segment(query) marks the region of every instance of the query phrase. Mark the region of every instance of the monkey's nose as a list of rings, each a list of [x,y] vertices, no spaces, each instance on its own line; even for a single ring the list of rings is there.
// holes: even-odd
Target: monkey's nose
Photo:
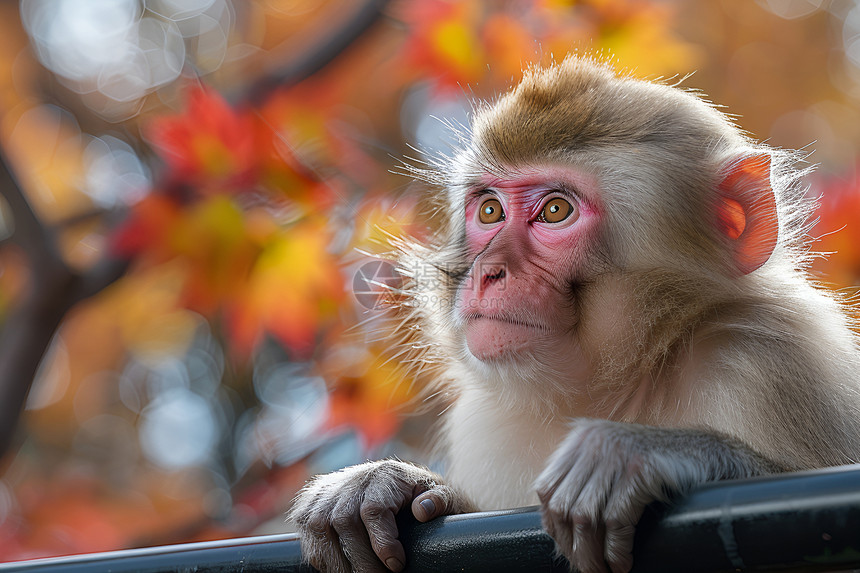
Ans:
[[[504,266],[485,269],[482,276],[481,285],[481,290],[483,291],[492,284],[503,281],[507,274]]]

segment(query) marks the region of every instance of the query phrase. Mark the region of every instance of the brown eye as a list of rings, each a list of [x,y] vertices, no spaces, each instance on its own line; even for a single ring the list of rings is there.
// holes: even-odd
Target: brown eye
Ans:
[[[480,222],[486,224],[490,224],[498,222],[504,219],[504,212],[501,204],[496,198],[490,198],[480,205],[479,218]]]
[[[554,198],[545,205],[540,215],[539,219],[544,222],[551,223],[558,223],[568,218],[574,210],[574,208],[567,200],[560,198]]]

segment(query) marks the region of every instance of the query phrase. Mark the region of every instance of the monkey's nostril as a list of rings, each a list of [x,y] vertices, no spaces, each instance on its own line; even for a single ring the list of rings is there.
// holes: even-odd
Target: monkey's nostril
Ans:
[[[504,268],[500,268],[495,272],[489,272],[485,273],[482,282],[482,286],[485,287],[494,282],[504,279],[506,275],[506,272]]]

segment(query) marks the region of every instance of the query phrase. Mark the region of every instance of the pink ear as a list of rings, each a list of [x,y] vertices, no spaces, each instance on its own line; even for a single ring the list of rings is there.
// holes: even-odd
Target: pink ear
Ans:
[[[717,225],[734,246],[734,256],[738,271],[742,274],[747,274],[761,267],[770,257],[777,243],[778,237],[778,220],[775,197],[770,184],[770,157],[764,154],[744,157],[730,164],[719,187],[720,199],[717,209]]]

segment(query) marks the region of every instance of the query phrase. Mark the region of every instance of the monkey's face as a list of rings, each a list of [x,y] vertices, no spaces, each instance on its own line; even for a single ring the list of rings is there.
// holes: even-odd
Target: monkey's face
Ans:
[[[570,168],[549,167],[544,169],[518,170],[502,177],[488,177],[468,192],[465,198],[466,242],[470,270],[458,292],[456,312],[464,327],[466,345],[471,354],[481,361],[515,360],[525,355],[542,355],[549,351],[565,353],[576,343],[575,333],[580,320],[576,286],[587,279],[585,262],[596,238],[596,229],[600,219],[600,205],[594,178]]]

